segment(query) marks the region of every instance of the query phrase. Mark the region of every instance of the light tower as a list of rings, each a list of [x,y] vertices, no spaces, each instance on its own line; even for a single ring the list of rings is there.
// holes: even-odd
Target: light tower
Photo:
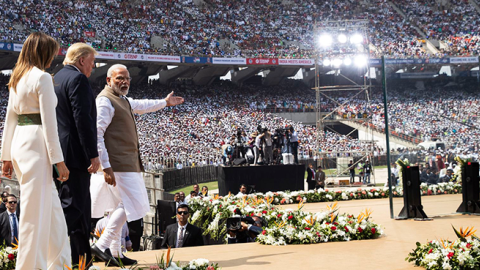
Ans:
[[[374,146],[373,132],[371,128],[372,116],[370,109],[371,76],[369,63],[370,55],[370,43],[368,37],[368,20],[346,20],[344,21],[335,21],[317,22],[314,29],[314,36],[316,36],[315,79],[316,103],[316,126],[317,130],[316,145],[316,154],[319,164],[325,168],[328,160],[335,160],[337,169],[336,177],[348,171],[348,159],[354,159],[355,164],[363,162],[373,156]],[[334,123],[345,123],[354,129],[346,135],[350,135],[361,127],[362,131],[358,131],[363,148],[354,150],[345,148],[340,146],[343,142],[335,141],[329,141],[330,149],[324,147],[327,143],[327,132],[337,132],[333,127]],[[345,114],[341,113],[342,108],[352,103],[354,99],[363,101],[364,109],[363,113]],[[340,77],[346,84],[322,86],[320,75],[333,74]],[[334,103],[334,108],[327,111],[322,108],[322,99]],[[355,78],[342,74],[347,70],[361,76]],[[341,102],[336,98],[339,92],[343,92],[345,96]]]

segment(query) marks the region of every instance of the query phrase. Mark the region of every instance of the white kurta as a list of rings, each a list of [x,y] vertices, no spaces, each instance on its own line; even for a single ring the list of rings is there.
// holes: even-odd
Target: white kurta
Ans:
[[[31,71],[23,76],[16,87],[16,91],[10,90],[5,127],[2,142],[2,160],[12,162],[18,180],[20,185],[22,210],[19,219],[19,248],[16,269],[63,269],[64,264],[71,266],[71,250],[68,242],[67,227],[57,191],[52,179],[52,165],[63,161],[63,156],[58,137],[56,115],[55,109],[57,102],[51,75],[35,67]],[[18,126],[18,114],[41,114],[42,125],[30,125]]]
[[[105,183],[103,173],[93,175],[91,179],[91,187],[90,187],[92,203],[92,218],[97,218],[102,217],[107,209],[115,209],[118,203],[122,202],[129,222],[143,218],[150,209],[147,192],[141,172],[114,172],[116,181],[116,186],[114,187]],[[103,168],[110,168],[108,153],[105,146],[104,135],[114,116],[115,110],[108,98],[103,96],[96,99],[97,111],[97,145],[101,164]],[[133,113],[140,114],[156,111],[166,106],[166,100],[135,100],[128,97]]]

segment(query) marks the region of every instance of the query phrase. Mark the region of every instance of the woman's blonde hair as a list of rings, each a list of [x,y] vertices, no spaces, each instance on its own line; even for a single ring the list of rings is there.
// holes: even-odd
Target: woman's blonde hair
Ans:
[[[8,87],[16,92],[16,88],[18,83],[22,77],[34,67],[36,67],[44,71],[48,65],[50,65],[53,60],[58,53],[60,47],[57,41],[51,37],[41,32],[36,32],[31,34],[30,34],[24,43],[16,64],[13,69],[11,77],[8,84]]]
[[[65,58],[63,62],[64,65],[74,65],[78,62],[81,57],[86,57],[91,54],[95,55],[99,54],[90,46],[84,43],[76,43],[74,44],[68,48]]]

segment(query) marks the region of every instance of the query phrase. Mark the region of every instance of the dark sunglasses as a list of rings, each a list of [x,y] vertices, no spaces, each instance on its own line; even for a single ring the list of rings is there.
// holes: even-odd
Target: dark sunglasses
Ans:
[[[178,211],[177,214],[182,215],[187,215],[190,213],[187,211]]]
[[[12,201],[7,203],[11,204],[17,204],[17,202],[15,201]]]

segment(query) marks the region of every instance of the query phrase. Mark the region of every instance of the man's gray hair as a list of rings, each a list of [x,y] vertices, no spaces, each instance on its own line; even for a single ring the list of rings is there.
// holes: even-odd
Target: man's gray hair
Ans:
[[[115,64],[113,65],[108,69],[107,73],[107,77],[111,77],[114,70],[118,69],[119,68],[123,68],[127,70],[129,69],[124,65],[122,64]]]

